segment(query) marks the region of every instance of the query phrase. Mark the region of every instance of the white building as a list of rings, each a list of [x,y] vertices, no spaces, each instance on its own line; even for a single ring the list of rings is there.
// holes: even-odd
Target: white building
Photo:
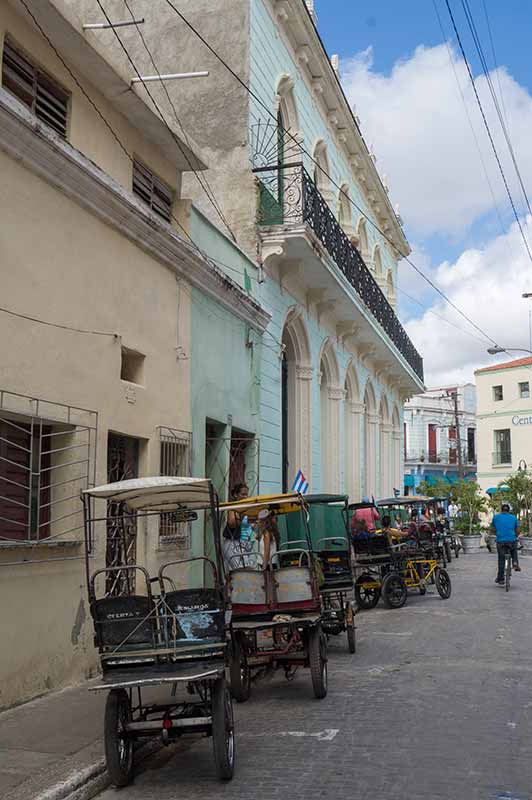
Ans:
[[[475,372],[478,399],[477,408],[478,454],[478,480],[484,491],[494,488],[509,475],[516,471],[523,460],[529,464],[532,462],[532,403],[530,397],[532,358],[528,357],[480,369]]]
[[[468,383],[460,386],[435,388],[414,396],[406,403],[404,409],[404,423],[405,445],[404,449],[405,471],[405,493],[414,493],[422,481],[432,483],[442,478],[452,483],[459,479],[460,459],[464,478],[474,479],[476,470],[476,390],[473,384]],[[457,416],[455,412],[455,393],[456,395]]]

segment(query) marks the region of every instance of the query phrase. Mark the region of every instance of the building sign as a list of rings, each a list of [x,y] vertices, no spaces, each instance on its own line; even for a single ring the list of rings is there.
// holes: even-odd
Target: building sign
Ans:
[[[526,425],[532,425],[532,416],[524,417],[519,416],[515,414],[512,418],[512,424],[517,426]]]

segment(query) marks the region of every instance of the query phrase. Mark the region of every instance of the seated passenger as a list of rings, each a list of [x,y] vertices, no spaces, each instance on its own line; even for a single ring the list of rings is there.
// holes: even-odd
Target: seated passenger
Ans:
[[[391,527],[391,517],[386,515],[382,517],[382,528],[375,533],[387,536],[388,540],[391,544],[395,544],[403,540],[403,535],[401,531],[396,528]]]
[[[266,569],[270,564],[273,557],[277,552],[280,546],[280,535],[275,516],[269,509],[264,509],[259,512],[256,533],[256,540],[258,544],[259,559],[261,562],[262,569]]]
[[[351,529],[354,534],[357,521],[362,521],[366,523],[366,528],[368,532],[375,532],[375,523],[379,518],[379,514],[377,510],[374,506],[368,506],[368,507],[356,509],[351,520]],[[369,497],[364,497],[362,503],[369,503]]]

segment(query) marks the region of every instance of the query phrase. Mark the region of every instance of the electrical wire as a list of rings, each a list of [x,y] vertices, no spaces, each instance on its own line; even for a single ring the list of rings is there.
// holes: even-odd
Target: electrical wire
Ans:
[[[495,48],[494,40],[488,12],[486,0],[482,0],[484,13],[490,42],[493,60],[495,72],[496,72],[499,89],[500,98],[504,116],[507,127],[509,128],[508,123],[508,118],[506,110],[502,88],[499,68]]]
[[[436,0],[433,0],[433,4],[442,35],[448,54],[450,62],[469,125],[478,153],[482,167],[492,198],[495,211],[498,218],[502,235],[506,232],[499,208],[496,200],[494,191],[487,169],[486,165],[467,105],[464,93],[462,89],[455,65],[453,56],[445,31]]]
[[[111,27],[113,34],[138,78],[142,84],[161,120],[170,134],[179,150],[186,160],[189,166],[199,180],[198,174],[184,150],[179,139],[171,128],[157,102],[147,84],[143,79],[135,63],[115,27],[112,27],[112,22],[101,1],[101,0],[96,1],[107,22]],[[211,203],[233,239],[236,243],[236,237],[215,198],[214,195],[203,186],[204,189]],[[152,58],[153,64],[160,78],[161,74],[158,70],[155,63]],[[170,99],[171,103],[177,118],[177,113],[173,104]],[[143,42],[145,38],[141,35]],[[178,119],[178,124],[182,127],[180,123]],[[169,97],[166,87],[167,96]],[[164,86],[164,81],[161,82]]]
[[[467,331],[426,306],[422,303],[410,295],[398,286],[397,285],[397,290],[411,301],[423,309],[427,313],[431,314],[455,329],[467,336],[474,339],[482,344],[485,344],[485,340],[481,339],[469,331]]]
[[[283,126],[279,126],[283,133],[296,143],[300,149],[349,202],[372,226],[390,245],[398,255],[402,258],[461,316],[486,339],[493,344],[497,345],[494,339],[472,320],[412,261],[378,225],[327,172],[315,158],[296,138],[290,131]],[[278,125],[277,117],[250,87],[231,67],[176,6],[171,0],[164,0],[167,4],[215,57],[248,93]]]
[[[475,96],[497,164],[510,202],[511,207],[528,255],[532,263],[532,254],[521,223],[516,208],[499,155],[493,139],[492,133],[483,108],[474,79],[456,23],[455,18],[450,5],[449,0],[445,0],[446,4],[461,53],[464,62],[470,79]]]
[[[476,25],[470,7],[469,0],[462,0],[462,4],[481,64],[493,101],[506,142],[529,214],[532,214],[532,210],[519,166],[518,165],[515,153],[501,109],[493,84]]]
[[[0,307],[0,312],[40,324],[83,334],[87,334],[117,338],[121,338],[118,333],[106,332],[86,329],[82,329],[48,321],[28,315],[17,312],[7,308]]]

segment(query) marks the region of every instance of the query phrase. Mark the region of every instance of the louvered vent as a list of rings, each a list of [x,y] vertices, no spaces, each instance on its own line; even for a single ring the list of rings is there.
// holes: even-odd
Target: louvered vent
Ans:
[[[59,135],[66,139],[68,118],[69,94],[64,90],[49,76],[33,64],[6,39],[4,45],[2,63],[2,85],[28,106],[38,119],[50,126]]]
[[[152,210],[164,219],[169,222],[171,221],[172,209],[174,196],[171,188],[155,175],[143,164],[135,159],[133,167],[133,192],[149,205]]]

